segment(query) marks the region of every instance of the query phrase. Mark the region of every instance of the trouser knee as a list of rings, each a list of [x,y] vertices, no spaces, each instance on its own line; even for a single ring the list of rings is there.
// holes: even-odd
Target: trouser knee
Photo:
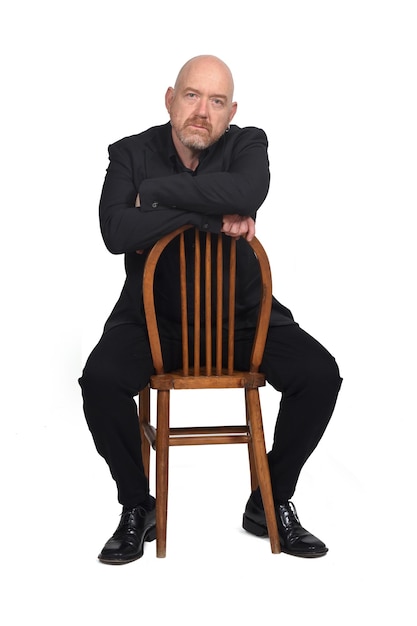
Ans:
[[[320,381],[324,388],[331,394],[337,394],[339,392],[342,382],[338,365],[335,359],[330,354],[327,359],[323,365],[320,371]]]

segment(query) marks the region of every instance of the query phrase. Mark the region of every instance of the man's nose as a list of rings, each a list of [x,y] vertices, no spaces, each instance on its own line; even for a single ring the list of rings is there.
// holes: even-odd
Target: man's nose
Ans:
[[[201,117],[207,117],[208,115],[208,100],[205,98],[200,98],[196,109],[196,113]]]

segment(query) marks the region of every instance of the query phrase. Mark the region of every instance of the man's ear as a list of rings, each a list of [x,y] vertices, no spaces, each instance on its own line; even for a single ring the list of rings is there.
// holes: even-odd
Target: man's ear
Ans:
[[[174,89],[171,87],[169,87],[166,92],[165,97],[165,105],[168,112],[169,114],[170,112],[171,104],[174,97]]]
[[[237,109],[237,102],[233,102],[231,108],[231,112],[229,118],[229,122],[231,122],[236,113]]]

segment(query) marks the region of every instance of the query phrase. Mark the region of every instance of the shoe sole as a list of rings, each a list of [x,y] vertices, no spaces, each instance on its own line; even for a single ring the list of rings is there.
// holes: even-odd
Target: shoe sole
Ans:
[[[324,551],[320,552],[299,553],[294,551],[289,551],[289,550],[282,547],[281,546],[281,551],[289,555],[304,558],[317,558],[322,557],[326,555],[328,551],[328,548]]]
[[[143,556],[144,549],[144,542],[150,542],[156,540],[156,526],[152,526],[146,533],[144,537],[144,540],[141,546],[138,554],[128,559],[107,559],[99,556],[98,559],[101,562],[106,564],[119,565],[126,564],[137,560]]]

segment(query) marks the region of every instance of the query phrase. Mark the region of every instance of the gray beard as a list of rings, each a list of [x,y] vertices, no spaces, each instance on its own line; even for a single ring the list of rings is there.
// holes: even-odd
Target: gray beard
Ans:
[[[213,142],[206,140],[202,137],[196,136],[186,136],[179,132],[178,136],[182,144],[186,147],[195,150],[205,150]]]

